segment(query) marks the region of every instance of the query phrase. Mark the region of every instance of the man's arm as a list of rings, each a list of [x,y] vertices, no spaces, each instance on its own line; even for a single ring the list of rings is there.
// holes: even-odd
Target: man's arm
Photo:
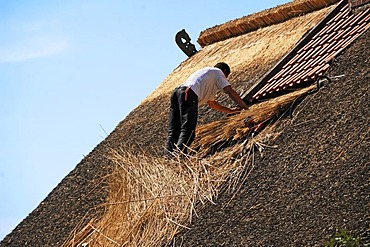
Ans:
[[[206,103],[208,103],[209,107],[217,111],[229,114],[237,113],[241,111],[239,108],[233,108],[233,109],[223,106],[217,102],[213,100],[210,100]]]
[[[241,98],[237,92],[229,85],[223,88],[223,89],[228,96],[243,109],[247,109],[249,108],[246,104]]]

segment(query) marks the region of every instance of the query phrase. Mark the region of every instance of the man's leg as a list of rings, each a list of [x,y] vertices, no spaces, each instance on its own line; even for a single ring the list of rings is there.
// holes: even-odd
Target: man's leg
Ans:
[[[180,119],[180,111],[178,103],[177,92],[178,89],[175,89],[171,96],[170,101],[169,123],[168,132],[168,137],[166,146],[166,150],[169,152],[173,151],[178,140],[180,133],[181,124]]]
[[[186,147],[189,147],[195,138],[195,131],[197,122],[198,112],[198,98],[196,94],[190,89],[185,100],[185,92],[182,93],[180,98],[178,96],[180,109],[181,128],[180,135],[177,144],[179,149],[186,153],[187,152]]]

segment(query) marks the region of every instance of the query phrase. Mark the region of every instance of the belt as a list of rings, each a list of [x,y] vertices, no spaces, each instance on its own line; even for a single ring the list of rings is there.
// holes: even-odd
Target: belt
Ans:
[[[188,92],[191,90],[192,91],[191,87],[185,86],[180,86],[175,89],[185,90],[185,101],[187,101],[188,96]]]

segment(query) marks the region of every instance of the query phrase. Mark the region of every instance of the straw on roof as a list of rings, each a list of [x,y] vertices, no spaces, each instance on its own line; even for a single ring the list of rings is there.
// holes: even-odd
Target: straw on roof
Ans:
[[[68,229],[77,222],[81,220],[81,225],[76,226],[76,234],[71,234],[79,239],[84,238],[92,232],[99,235],[108,237],[104,241],[118,241],[103,232],[96,226],[104,226],[104,221],[96,221],[92,218],[104,213],[99,207],[99,214],[89,214],[89,208],[95,209],[97,198],[102,201],[106,200],[106,195],[101,193],[94,188],[86,188],[89,196],[88,200],[84,199],[84,194],[77,195],[81,190],[72,191],[70,186],[73,180],[77,185],[73,189],[91,186],[75,174],[89,181],[93,180],[92,175],[99,171],[99,177],[105,177],[113,164],[118,164],[117,162],[112,162],[114,155],[108,159],[104,158],[109,154],[107,150],[116,150],[121,158],[119,164],[124,164],[131,161],[141,164],[135,155],[144,153],[149,164],[157,164],[161,160],[154,158],[162,152],[166,137],[169,97],[170,92],[178,85],[184,81],[186,77],[196,70],[206,66],[211,66],[221,61],[227,62],[231,66],[232,72],[229,78],[232,85],[239,92],[246,90],[275,64],[283,56],[288,52],[303,35],[320,21],[332,7],[328,7],[308,14],[291,19],[283,23],[259,29],[255,31],[206,46],[200,51],[180,64],[159,86],[154,92],[150,95],[119,124],[116,129],[85,158],[79,165],[80,170],[62,182],[64,187],[59,186],[59,193],[52,192],[51,194],[54,198],[67,195],[68,199],[59,214],[45,214],[49,221],[45,220],[43,228],[32,229],[34,233],[42,229],[46,238],[39,242],[48,241],[48,243],[59,243],[65,233],[61,232],[57,238],[54,226],[57,219],[64,219],[58,224],[58,228]],[[39,220],[38,216],[39,212],[54,211],[50,202],[52,196],[48,196],[46,203],[42,203],[39,210],[27,219],[27,224],[12,236],[19,236],[30,230],[30,226],[35,226],[34,222]],[[215,170],[211,173],[206,169],[209,175],[213,176],[214,180],[202,180],[206,182],[212,181],[214,186],[205,188],[215,188],[222,180],[218,174],[227,174],[231,171],[236,169],[229,166],[211,167]],[[199,120],[200,124],[208,123],[222,119],[223,116],[209,110],[205,107],[201,107]],[[119,189],[124,187],[116,187],[118,190],[111,189],[110,199],[119,194]],[[225,95],[221,94],[217,99],[224,103],[229,104]],[[105,213],[105,223],[116,214]],[[147,171],[153,168],[149,165],[141,171]],[[64,213],[74,211],[67,217]],[[225,165],[239,165],[231,162]],[[115,173],[118,177],[112,179],[118,179],[122,175]],[[167,223],[177,225],[167,219]],[[200,134],[198,140],[204,140]],[[141,207],[150,206],[148,203]],[[152,206],[163,205],[159,203]],[[218,192],[211,189],[212,193]],[[219,160],[217,164],[223,164]],[[240,167],[241,171],[246,167]],[[77,206],[79,211],[75,213]],[[51,224],[54,227],[48,228]],[[73,218],[73,222],[69,219]]]

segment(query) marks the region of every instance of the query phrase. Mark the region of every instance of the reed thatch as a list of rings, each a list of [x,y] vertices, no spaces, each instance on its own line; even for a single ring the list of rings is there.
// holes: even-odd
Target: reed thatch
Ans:
[[[67,246],[82,243],[86,237],[112,245],[123,244],[127,241],[133,241],[132,247],[140,241],[139,234],[150,236],[148,217],[159,220],[150,227],[167,226],[165,230],[156,233],[147,239],[151,243],[155,241],[165,241],[172,236],[175,231],[190,220],[195,204],[199,202],[212,201],[212,196],[217,194],[220,187],[230,174],[236,174],[234,179],[244,179],[243,171],[247,171],[253,167],[248,153],[240,162],[233,159],[234,149],[223,150],[223,155],[210,157],[211,160],[191,160],[192,166],[185,166],[179,161],[164,160],[161,156],[166,137],[169,100],[170,92],[196,70],[206,66],[212,66],[222,60],[231,66],[232,72],[229,78],[232,85],[240,93],[246,90],[263,75],[299,41],[303,35],[319,22],[333,7],[328,7],[321,10],[293,18],[285,22],[264,28],[206,46],[192,57],[185,60],[161,83],[155,91],[151,94],[123,120],[110,135],[91,152],[61,183],[17,229],[6,239],[17,246],[24,246],[30,238],[36,246],[60,246],[70,233],[70,228],[77,227],[68,239]],[[199,113],[199,133],[195,145],[203,145],[205,151],[207,142],[211,144],[212,139],[207,141],[206,132],[202,125],[221,120],[226,117],[205,107],[201,107]],[[110,178],[109,196],[99,190],[102,186],[96,182],[106,177]],[[230,138],[234,139],[235,133],[240,133],[240,142],[244,133],[230,126]],[[223,93],[216,98],[224,104],[231,104]],[[172,178],[179,181],[180,189],[170,180],[157,180]],[[169,185],[161,190],[154,183]],[[56,207],[58,200],[63,200],[63,207]],[[95,206],[102,201],[106,201],[103,208]],[[109,230],[111,219],[120,219],[120,221],[112,224]],[[173,205],[181,209],[178,213],[174,213]],[[38,235],[42,232],[44,238],[32,237]],[[179,196],[174,205],[173,196]],[[130,226],[133,231],[123,232]],[[140,191],[140,195],[131,192],[135,190]],[[201,181],[201,185],[196,185],[195,181]],[[235,123],[242,124],[235,117]],[[159,177],[165,172],[166,178]],[[185,193],[184,187],[191,191]],[[114,208],[120,210],[115,213]],[[134,210],[128,213],[129,208]],[[264,135],[258,135],[260,139]],[[194,190],[198,193],[193,195]]]
[[[217,25],[201,32],[197,42],[203,47],[219,41],[225,40],[232,37],[236,37],[259,29],[265,27],[280,23],[295,17],[309,13],[326,7],[340,1],[338,0],[300,0],[291,2],[260,12],[227,22],[221,25]]]
[[[194,71],[206,66],[212,66],[220,61],[225,61],[231,66],[232,72],[229,79],[238,92],[245,90],[287,52],[291,49],[302,36],[322,19],[331,8],[330,7],[303,16],[291,19],[286,22],[207,46],[181,64],[125,119],[107,139],[107,143],[121,143],[118,147],[110,146],[110,150],[115,150],[107,159],[116,164],[117,169],[111,183],[111,191],[103,217],[90,222],[83,231],[74,233],[66,246],[87,241],[95,241],[98,246],[102,244],[125,244],[127,240],[130,246],[135,246],[139,243],[149,246],[156,246],[166,241],[191,220],[195,204],[207,200],[211,201],[221,188],[220,185],[224,183],[232,171],[235,181],[245,178],[245,171],[253,167],[252,158],[247,154],[235,160],[236,156],[256,145],[262,148],[261,144],[244,144],[242,149],[236,146],[223,152],[222,156],[213,156],[200,160],[196,158],[190,162],[191,166],[185,166],[183,161],[165,161],[160,156],[166,138],[167,110],[170,92]],[[258,122],[271,117],[281,106],[282,102],[287,103],[296,96],[285,101],[254,106],[248,112],[215,122],[221,115],[201,107],[197,140],[193,147],[200,145],[202,150],[197,157],[203,156],[215,141],[225,141],[236,138],[240,141],[248,131],[240,126],[246,114],[252,114]],[[209,135],[207,130],[212,129],[217,133],[221,131],[223,123],[229,123],[230,130],[227,135],[217,137],[213,134]],[[156,190],[155,184],[165,184],[169,186]],[[219,95],[218,100],[225,101],[225,95]],[[175,179],[177,185],[173,182],[164,179]],[[178,167],[184,168],[179,174]],[[172,199],[176,197],[176,206]],[[175,206],[176,210],[167,208]],[[113,223],[112,219],[120,219]],[[135,191],[141,192],[135,195]],[[163,231],[156,231],[163,228]],[[256,113],[257,108],[260,113]]]

